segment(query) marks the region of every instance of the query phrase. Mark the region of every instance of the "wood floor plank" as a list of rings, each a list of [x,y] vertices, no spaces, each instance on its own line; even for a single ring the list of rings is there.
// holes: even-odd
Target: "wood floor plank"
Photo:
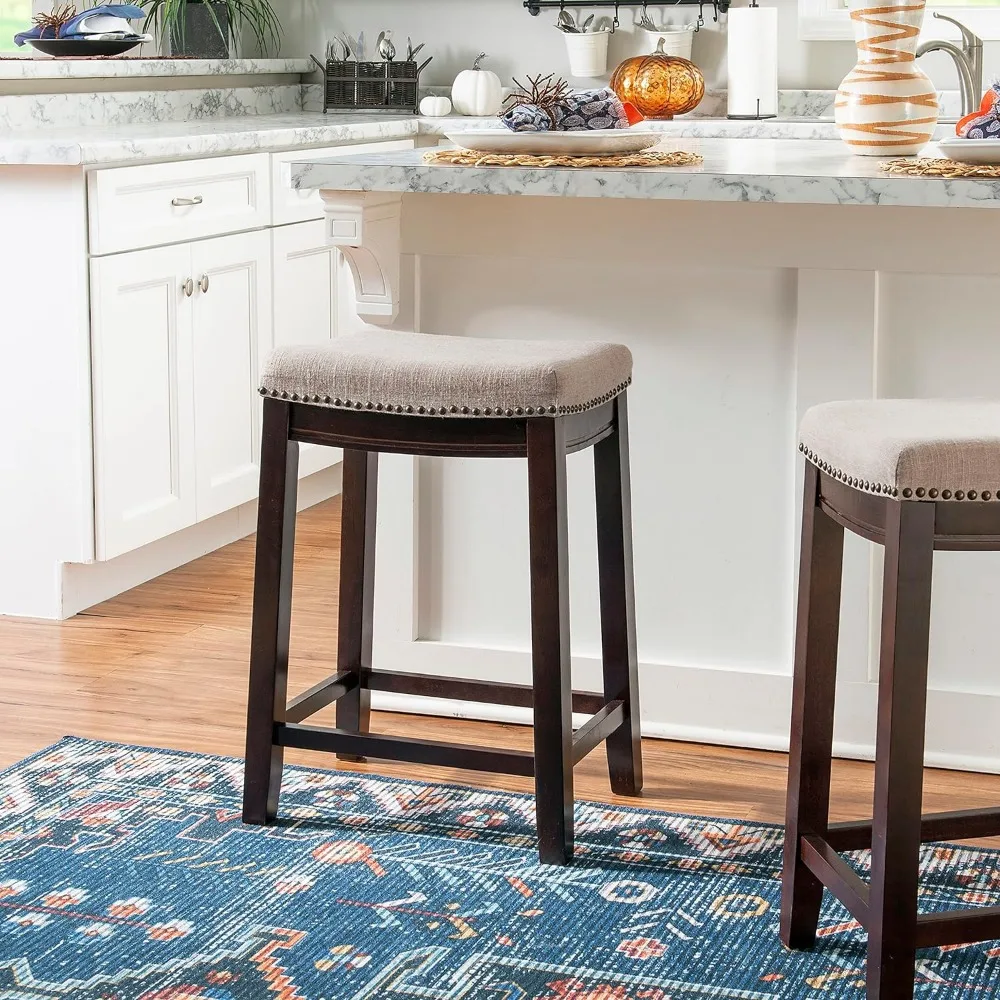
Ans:
[[[0,767],[5,767],[67,734],[202,752],[242,756],[252,582],[253,538],[241,540],[61,623],[0,618]],[[641,800],[618,798],[610,793],[603,748],[588,756],[576,769],[576,793],[582,799],[763,822],[783,821],[786,763],[784,754],[646,739],[643,744],[646,778]],[[297,528],[290,689],[296,693],[332,673],[335,649],[340,504],[335,498],[300,514]],[[525,726],[375,712],[373,731],[530,750],[532,732]],[[288,762],[382,774],[412,780],[444,781],[531,792],[531,779],[386,763],[340,765],[331,757],[288,750]],[[1000,776],[927,769],[924,790],[925,811],[996,806],[1000,801]],[[838,761],[834,767],[833,820],[847,820],[871,815],[872,765],[855,761]],[[332,708],[314,717],[321,723],[333,724]]]

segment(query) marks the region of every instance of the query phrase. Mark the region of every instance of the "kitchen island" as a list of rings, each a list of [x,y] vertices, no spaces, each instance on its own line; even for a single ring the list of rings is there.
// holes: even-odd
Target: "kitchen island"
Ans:
[[[292,185],[323,194],[328,237],[346,253],[356,280],[358,323],[372,322],[425,332],[498,337],[609,339],[627,343],[636,358],[630,400],[637,611],[646,734],[766,747],[786,746],[790,692],[800,474],[795,427],[806,407],[836,398],[997,395],[1000,349],[991,304],[1000,292],[1000,270],[992,253],[1000,220],[1000,182],[886,176],[875,160],[858,158],[831,141],[672,138],[664,147],[700,152],[705,162],[697,167],[596,170],[452,167],[426,164],[420,151],[301,161],[292,166]],[[528,680],[526,473],[521,464],[385,456],[381,466],[375,663],[484,678]],[[1000,591],[1000,558],[943,552],[936,561],[928,735],[928,760],[946,766],[1000,770],[995,721],[1000,698],[997,644],[988,641]],[[881,550],[852,536],[846,550],[837,744],[843,754],[867,756],[873,743]],[[577,686],[598,687],[599,654],[592,474],[586,454],[570,457],[570,556],[573,659]]]
[[[15,372],[43,372],[48,405],[37,422],[22,419],[38,403],[37,379],[17,380],[4,395],[0,415],[8,429],[0,471],[32,488],[8,491],[0,505],[0,548],[20,572],[0,580],[0,613],[63,619],[250,532],[254,523],[259,405],[256,393],[258,363],[275,344],[334,337],[342,305],[340,255],[324,241],[323,206],[317,193],[289,188],[288,171],[292,159],[437,145],[444,130],[485,126],[486,119],[318,113],[310,89],[293,82],[301,60],[203,62],[188,60],[73,62],[15,60],[0,66],[0,206],[6,240],[0,287]],[[831,136],[830,95],[790,95],[784,119],[750,123],[691,116],[657,125],[667,135]],[[338,489],[338,456],[316,450],[299,467],[311,473],[302,496],[313,501]],[[212,308],[225,317],[226,348],[193,362],[191,350],[215,352],[221,342],[194,329],[214,327]],[[149,74],[148,89],[113,92],[123,74],[135,82]],[[191,84],[191,89],[155,89],[154,83],[175,74]],[[84,78],[73,93],[49,92],[78,71]],[[278,82],[266,87],[232,86],[256,76]],[[59,275],[60,295],[51,295],[53,273]]]

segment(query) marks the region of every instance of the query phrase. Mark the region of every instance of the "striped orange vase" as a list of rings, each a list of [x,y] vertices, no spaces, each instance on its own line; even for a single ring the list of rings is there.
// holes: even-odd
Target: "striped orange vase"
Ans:
[[[870,0],[852,0],[851,10],[858,50],[858,63],[840,84],[835,104],[835,118],[842,138],[857,155],[914,155],[931,139],[939,114],[937,95],[930,80],[915,64],[915,51],[924,15],[925,1],[883,6],[870,6]]]

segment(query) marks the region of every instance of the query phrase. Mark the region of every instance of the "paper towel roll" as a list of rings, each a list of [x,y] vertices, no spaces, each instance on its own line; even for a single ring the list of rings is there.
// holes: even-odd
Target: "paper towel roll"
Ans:
[[[749,117],[774,117],[777,112],[777,7],[750,6],[729,9],[728,16],[728,112],[730,116]]]

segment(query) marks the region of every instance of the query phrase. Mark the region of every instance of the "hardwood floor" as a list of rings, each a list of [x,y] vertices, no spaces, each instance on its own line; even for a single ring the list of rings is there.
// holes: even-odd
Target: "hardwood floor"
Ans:
[[[0,767],[5,767],[67,734],[149,745],[242,756],[254,541],[250,537],[211,554],[62,623],[0,618]],[[782,823],[786,764],[782,754],[651,740],[644,741],[646,783],[641,801],[611,795],[603,749],[594,752],[576,768],[577,797],[685,812]],[[336,645],[335,610],[338,565],[339,505],[336,498],[300,514],[297,533],[290,691],[297,692],[330,673]],[[375,730],[474,743],[491,743],[530,750],[531,732],[526,727],[382,713],[372,717]],[[1000,802],[1000,776],[926,770],[923,806],[930,811],[991,806]],[[862,762],[838,761],[834,769],[834,819],[869,816],[873,767]],[[344,765],[347,769],[531,791],[531,779],[389,764]],[[286,760],[318,766],[339,766],[331,756],[288,751]],[[315,718],[332,725],[332,708]]]

